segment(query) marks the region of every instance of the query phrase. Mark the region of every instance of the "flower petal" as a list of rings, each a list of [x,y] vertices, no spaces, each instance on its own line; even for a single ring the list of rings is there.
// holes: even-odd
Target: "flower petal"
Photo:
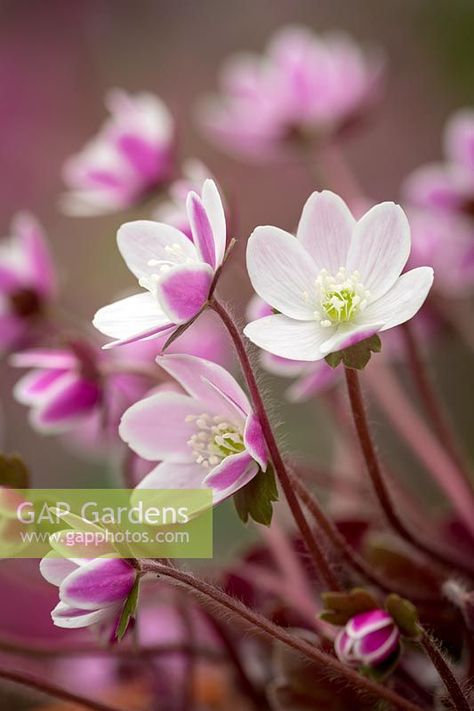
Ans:
[[[355,345],[363,340],[372,336],[379,331],[383,329],[384,323],[368,323],[358,324],[349,323],[340,325],[335,333],[322,344],[320,349],[323,356]]]
[[[57,606],[52,610],[51,615],[54,624],[58,627],[73,629],[87,627],[110,619],[119,612],[121,606],[107,607],[89,612],[72,607],[60,601]]]
[[[15,354],[11,357],[10,362],[14,367],[35,368],[41,368],[58,370],[64,370],[76,367],[79,361],[72,351],[68,350],[37,348],[20,352]]]
[[[263,471],[265,471],[268,463],[268,454],[265,440],[260,422],[257,416],[252,412],[247,419],[244,432],[244,443],[247,450],[254,460],[259,464]]]
[[[318,269],[325,269],[332,274],[337,274],[340,267],[345,266],[353,232],[356,222],[345,202],[333,192],[325,190],[321,192],[314,192],[305,203],[297,231],[297,238],[311,255]]]
[[[216,267],[221,265],[225,254],[227,233],[225,213],[221,197],[215,183],[212,179],[205,179],[202,190],[202,201],[212,228],[215,249]]]
[[[185,235],[175,228],[163,223],[146,220],[139,220],[123,224],[119,229],[117,235],[117,242],[119,250],[128,267],[138,279],[149,276],[157,271],[156,261],[175,262],[172,250],[176,251],[181,255],[183,264],[187,258],[197,262],[197,254],[195,246]]]
[[[191,228],[193,240],[203,262],[208,263],[213,270],[216,266],[216,254],[213,234],[211,225],[206,211],[200,197],[193,191],[189,191],[186,202],[186,208]]]
[[[383,331],[405,322],[414,316],[422,306],[428,294],[432,284],[434,275],[431,267],[419,267],[401,275],[389,292],[373,303],[368,306],[364,313],[364,320],[371,321],[380,320],[384,324],[381,330]]]
[[[319,348],[330,334],[331,330],[321,328],[316,321],[297,321],[281,314],[277,314],[252,322],[245,327],[244,334],[254,343],[261,348],[281,357],[294,360],[311,361],[319,360],[324,357]]]
[[[37,409],[32,411],[31,419],[34,427],[42,431],[56,432],[68,428],[78,419],[88,414],[99,404],[102,393],[100,386],[94,381],[85,379],[74,373],[68,373],[56,381],[54,385],[48,389],[46,398]]]
[[[46,581],[54,585],[59,586],[68,575],[76,570],[77,564],[72,560],[58,557],[56,553],[51,551],[43,557],[39,565],[40,573]]]
[[[349,251],[346,265],[349,273],[357,270],[360,274],[360,279],[366,289],[371,291],[370,301],[377,299],[388,291],[392,287],[407,261],[410,250],[410,227],[405,214],[401,207],[390,202],[386,202],[375,206],[366,213],[356,225]]]
[[[236,381],[222,366],[204,359],[189,355],[170,355],[166,354],[157,358],[157,363],[168,373],[179,382],[182,387],[194,398],[208,405],[209,409],[216,414],[224,414],[229,411],[229,399],[230,401],[231,414],[235,419],[236,413],[241,418],[251,412],[251,408],[248,398]]]
[[[398,646],[400,634],[398,629],[394,626],[386,629],[382,629],[365,636],[356,643],[357,647],[357,654],[363,664],[370,665],[375,665],[382,662],[387,659],[390,655],[394,653]]]
[[[147,474],[137,486],[137,490],[144,489],[155,490],[166,489],[197,489],[204,488],[203,481],[208,472],[202,466],[194,461],[186,463],[176,463],[168,461],[159,464]],[[132,493],[131,501],[134,501]]]
[[[43,230],[37,220],[30,214],[26,212],[19,212],[15,218],[13,224],[13,233],[17,234],[22,243],[23,251],[27,273],[32,282],[41,294],[46,295],[51,295],[56,289],[56,279],[53,263]]]
[[[56,370],[46,370],[41,369],[31,371],[22,377],[15,385],[13,389],[13,396],[18,402],[24,405],[32,405],[40,402],[42,397],[47,397],[49,388],[55,384],[58,379],[63,377],[66,371]]]
[[[143,458],[154,461],[165,460],[172,462],[190,462],[193,457],[188,441],[196,430],[195,423],[185,421],[188,416],[202,414],[205,410],[205,405],[201,402],[181,393],[167,392],[160,392],[135,403],[123,414],[119,428],[120,437],[138,454]]]
[[[204,484],[217,491],[219,496],[225,495],[226,497],[232,495],[246,484],[257,474],[259,467],[248,452],[242,452],[227,457],[209,473],[207,475],[204,480]]]
[[[157,291],[161,306],[171,321],[175,323],[185,323],[198,313],[208,298],[210,289],[214,274],[212,268],[207,264],[202,263],[172,268],[161,277],[157,285]]]
[[[112,605],[125,599],[129,593],[135,580],[136,572],[129,563],[124,560],[116,558],[97,558],[71,572],[62,583],[59,592],[61,601],[71,606],[87,610]]]
[[[120,300],[99,309],[93,318],[93,325],[102,333],[110,337],[122,340],[127,340],[141,334],[148,335],[155,329],[158,333],[163,327],[171,325],[168,317],[164,314],[159,305],[157,299],[148,292],[143,292]]]
[[[470,109],[462,109],[454,114],[450,120],[446,128],[444,142],[447,155],[454,161],[468,169],[472,173],[474,170],[474,110]]]
[[[315,281],[318,275],[318,270],[311,256],[294,236],[278,228],[269,226],[262,226],[255,229],[249,239],[247,249],[247,268],[253,287],[259,296],[274,308],[291,318],[302,320],[309,320],[313,318],[314,307],[312,305],[311,295],[315,290]]]

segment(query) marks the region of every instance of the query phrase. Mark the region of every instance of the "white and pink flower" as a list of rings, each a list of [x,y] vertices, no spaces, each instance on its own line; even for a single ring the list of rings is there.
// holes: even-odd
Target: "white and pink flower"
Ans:
[[[39,335],[40,325],[44,323],[47,308],[56,294],[56,280],[54,268],[42,228],[33,216],[27,213],[18,213],[12,223],[12,236],[0,245],[0,351],[13,349],[31,342]]]
[[[146,92],[133,95],[116,88],[107,94],[106,103],[111,115],[98,134],[77,154],[68,159],[63,168],[63,178],[70,191],[62,197],[62,209],[68,214],[78,216],[89,216],[112,212],[132,206],[150,191],[163,185],[170,179],[173,167],[174,141],[174,129],[173,120],[166,106],[158,97]]]
[[[117,558],[107,554],[94,559],[80,558],[62,558],[56,550],[44,556],[40,564],[40,572],[47,581],[59,588],[59,602],[50,614],[56,626],[66,628],[80,628],[101,625],[110,626],[113,633],[118,622],[124,603],[132,589],[136,578],[136,571],[126,560]]]
[[[244,331],[248,338],[261,348],[283,358],[304,361],[318,361],[326,356],[407,321],[418,312],[426,298],[433,280],[433,270],[429,267],[419,267],[401,275],[410,253],[410,226],[403,210],[393,203],[386,202],[371,208],[359,221],[355,220],[345,202],[331,191],[314,192],[305,204],[295,237],[279,228],[268,226],[257,227],[249,239],[247,250],[247,266],[252,284],[257,294],[277,312],[248,324]]]
[[[186,393],[160,392],[134,404],[123,416],[119,431],[121,436],[135,452],[145,459],[160,462],[142,481],[138,487],[148,489],[212,488],[215,504],[235,493],[257,475],[260,470],[266,471],[268,457],[260,423],[253,411],[247,397],[235,380],[224,368],[205,360],[187,355],[165,355],[157,359],[158,364],[181,385]]]
[[[226,223],[223,205],[215,183],[211,180],[205,180],[200,197],[196,192],[187,193],[187,214],[192,233],[192,242],[185,234],[174,227],[161,222],[145,221],[130,222],[121,226],[117,234],[118,247],[127,265],[146,291],[126,298],[100,309],[94,317],[94,326],[104,334],[117,340],[109,345],[118,345],[166,333],[170,335],[179,325],[187,322],[197,315],[208,299],[215,275],[223,261],[226,247]]]
[[[329,33],[319,36],[302,27],[286,27],[274,36],[263,56],[243,53],[231,58],[221,72],[221,95],[204,103],[201,112],[201,121],[208,134],[229,150],[249,156],[267,156],[279,153],[297,140],[320,138],[340,130],[360,117],[378,93],[382,64],[379,56],[374,53],[366,53],[348,36],[342,33]]]
[[[361,613],[349,620],[344,629],[339,632],[335,642],[335,651],[340,661],[355,666],[362,666],[375,667],[387,661],[394,656],[399,648],[400,640],[400,632],[391,616],[384,609],[376,609]]]

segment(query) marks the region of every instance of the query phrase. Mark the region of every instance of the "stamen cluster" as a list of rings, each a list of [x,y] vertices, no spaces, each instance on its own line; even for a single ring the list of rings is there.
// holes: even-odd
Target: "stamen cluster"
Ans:
[[[314,318],[319,321],[321,326],[326,328],[334,324],[351,321],[358,313],[366,308],[370,294],[361,281],[359,272],[355,271],[348,275],[345,267],[340,267],[336,275],[332,275],[325,269],[321,270],[315,282],[319,307],[314,310]]]
[[[188,442],[197,463],[207,469],[217,465],[228,456],[243,452],[245,448],[242,433],[222,416],[212,416],[206,413],[198,415],[190,415],[186,418],[186,422],[194,422],[196,427],[196,433],[192,435]]]

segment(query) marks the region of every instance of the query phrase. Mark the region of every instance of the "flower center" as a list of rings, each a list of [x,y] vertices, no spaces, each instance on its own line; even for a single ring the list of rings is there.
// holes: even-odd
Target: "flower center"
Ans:
[[[324,327],[328,327],[353,320],[355,316],[366,308],[370,293],[360,281],[360,274],[356,271],[348,275],[345,267],[341,267],[335,276],[331,275],[324,268],[319,274],[315,282],[316,292],[316,299],[314,317]],[[309,300],[309,295],[305,292],[305,299]]]
[[[34,289],[24,288],[10,294],[9,298],[11,307],[14,313],[21,318],[29,318],[37,316],[42,312],[42,304],[40,296]]]
[[[228,422],[223,416],[214,416],[204,413],[200,415],[190,415],[186,418],[186,422],[191,422],[195,424],[196,431],[188,441],[196,462],[207,469],[217,465],[227,457],[244,451],[245,447],[243,440],[243,434],[233,424]]]
[[[147,262],[147,266],[158,269],[157,271],[145,276],[142,276],[139,280],[139,285],[153,292],[154,289],[161,276],[175,266],[181,266],[187,264],[193,264],[196,262],[183,248],[179,243],[164,246],[163,254],[163,258],[159,259],[151,259]]]

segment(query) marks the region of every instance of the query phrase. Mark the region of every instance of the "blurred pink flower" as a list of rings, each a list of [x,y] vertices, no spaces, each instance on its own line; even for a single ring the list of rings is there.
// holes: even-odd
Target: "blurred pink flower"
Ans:
[[[63,170],[64,180],[70,191],[63,196],[61,203],[64,213],[76,216],[89,216],[117,211],[131,206],[141,199],[152,189],[161,186],[169,180],[173,168],[174,136],[173,120],[166,106],[157,96],[144,92],[132,95],[116,88],[107,94],[106,103],[111,115],[95,138],[90,141],[80,152],[66,161]]]
[[[192,232],[192,242],[184,233],[165,223],[142,220],[123,224],[117,234],[118,246],[127,265],[147,291],[126,298],[100,309],[96,314],[93,322],[96,328],[107,336],[118,339],[107,346],[121,345],[165,333],[169,336],[179,324],[185,323],[198,314],[208,298],[216,272],[223,262],[226,245],[226,220],[221,198],[213,180],[205,180],[202,190],[202,197],[192,191],[188,193],[186,204],[187,214]]]
[[[373,102],[378,90],[382,64],[380,57],[374,53],[366,54],[349,36],[339,32],[319,36],[305,28],[289,26],[283,29],[274,36],[263,56],[246,53],[236,55],[225,64],[221,73],[221,95],[204,102],[201,108],[201,121],[207,133],[228,150],[250,156],[268,156],[303,139],[318,139],[341,130],[361,116],[369,103]]]
[[[55,626],[69,628],[80,628],[100,624],[110,625],[115,629],[124,603],[132,588],[136,577],[136,570],[125,560],[111,557],[106,555],[90,560],[83,558],[66,558],[58,557],[58,552],[54,551],[45,555],[40,564],[40,572],[47,581],[59,588],[59,603],[52,611],[51,616]]]
[[[119,431],[121,436],[135,452],[145,459],[162,462],[140,482],[139,488],[195,488],[212,487],[214,495],[214,504],[236,493],[261,470],[265,471],[267,466],[267,452],[260,424],[252,410],[246,395],[228,372],[216,364],[189,355],[165,355],[157,359],[158,364],[181,385],[187,394],[160,392],[133,405],[123,416]]]
[[[400,633],[391,616],[385,611],[381,609],[375,609],[367,612],[360,613],[349,620],[344,629],[339,632],[335,642],[335,651],[340,661],[357,666],[376,666],[390,659],[397,651],[399,647]]]
[[[47,308],[56,293],[56,280],[53,266],[43,231],[34,217],[26,213],[18,213],[12,223],[12,236],[0,244],[0,351],[13,349],[34,341],[44,323]]]

